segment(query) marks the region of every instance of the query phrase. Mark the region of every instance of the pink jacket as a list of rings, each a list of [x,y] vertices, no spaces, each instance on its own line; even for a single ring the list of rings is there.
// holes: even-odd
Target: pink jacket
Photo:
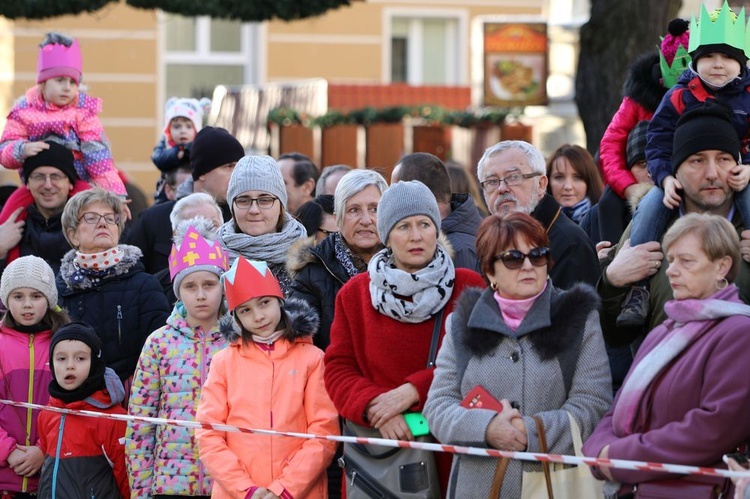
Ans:
[[[26,143],[51,139],[69,148],[74,154],[76,171],[81,179],[102,188],[123,196],[127,195],[124,185],[117,172],[103,127],[98,117],[102,107],[101,99],[91,97],[80,91],[76,101],[64,107],[59,107],[44,101],[37,85],[28,89],[24,97],[18,100],[9,114],[0,141],[0,164],[9,169],[21,169],[24,159],[23,147]]]
[[[49,364],[49,348],[52,332],[48,330],[33,334],[28,334],[0,325],[0,398],[46,405],[50,399],[47,387],[51,379]],[[36,492],[38,483],[38,475],[28,479],[16,475],[7,463],[7,459],[17,444],[22,445],[38,445],[37,417],[40,411],[4,406],[0,407],[0,490],[31,492]]]
[[[253,343],[236,342],[214,355],[196,416],[198,421],[229,424],[242,427],[330,435],[339,435],[338,414],[325,389],[323,378],[323,352],[313,345],[310,336],[291,340],[279,339],[268,353]],[[244,498],[251,487],[264,487],[280,497],[284,491],[296,499],[327,497],[326,469],[333,457],[336,443],[328,441],[197,429],[196,434],[201,460],[215,480],[212,495],[213,499]]]

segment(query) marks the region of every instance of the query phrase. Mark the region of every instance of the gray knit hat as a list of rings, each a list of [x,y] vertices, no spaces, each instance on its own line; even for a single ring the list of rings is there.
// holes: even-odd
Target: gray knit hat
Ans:
[[[265,191],[277,197],[286,209],[287,195],[283,176],[277,162],[271,156],[263,156],[246,156],[239,160],[231,176],[228,187],[227,198],[228,205],[232,208],[235,197],[244,192],[252,190]]]
[[[58,297],[58,293],[55,282],[55,276],[53,271],[44,259],[31,255],[15,259],[5,268],[0,281],[0,298],[7,307],[9,296],[13,290],[20,288],[29,288],[37,290],[45,296],[48,302],[48,307],[51,309],[57,306]]]
[[[377,213],[377,228],[381,241],[385,244],[392,229],[401,219],[416,215],[424,215],[430,217],[439,233],[441,225],[441,217],[435,196],[422,182],[414,180],[397,182],[384,191],[378,204]]]

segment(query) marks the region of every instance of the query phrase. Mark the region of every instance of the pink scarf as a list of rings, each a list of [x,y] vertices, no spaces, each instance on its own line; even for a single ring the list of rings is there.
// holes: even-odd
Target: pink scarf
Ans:
[[[549,280],[546,281],[542,291],[536,295],[530,298],[517,300],[501,297],[498,292],[494,292],[494,298],[498,305],[505,323],[514,332],[515,332],[538,297],[546,290]]]
[[[632,366],[619,393],[619,398],[613,413],[613,426],[616,436],[623,437],[632,434],[638,412],[642,404],[644,395],[653,381],[657,378],[668,365],[699,338],[719,323],[722,319],[736,315],[750,316],[750,306],[740,302],[738,288],[733,284],[705,299],[670,300],[665,304],[664,309],[668,319],[648,334],[657,335],[663,339],[636,364]]]

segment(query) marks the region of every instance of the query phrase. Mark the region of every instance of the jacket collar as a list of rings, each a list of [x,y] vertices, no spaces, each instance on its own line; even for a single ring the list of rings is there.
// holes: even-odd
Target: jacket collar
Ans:
[[[73,287],[71,279],[77,268],[74,262],[76,251],[71,249],[62,257],[58,279],[62,281],[66,289],[62,291],[63,296],[77,290],[83,290],[95,288],[102,284],[95,282],[88,278],[84,278],[81,283]],[[109,280],[126,277],[144,270],[143,264],[139,261],[142,254],[141,250],[137,247],[129,245],[121,244],[117,246],[123,251],[123,257],[120,263],[115,265],[115,274],[109,277]]]
[[[541,223],[547,232],[548,232],[558,217],[562,215],[561,208],[551,195],[545,193],[531,214],[535,219]]]

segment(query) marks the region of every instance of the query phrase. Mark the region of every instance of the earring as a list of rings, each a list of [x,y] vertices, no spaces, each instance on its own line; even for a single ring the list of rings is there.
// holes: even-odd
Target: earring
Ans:
[[[496,282],[492,281],[490,282],[490,286],[493,291],[497,291],[498,287]]]
[[[726,288],[729,284],[726,278],[724,277],[723,277],[716,282],[716,287],[718,290],[722,290]]]

